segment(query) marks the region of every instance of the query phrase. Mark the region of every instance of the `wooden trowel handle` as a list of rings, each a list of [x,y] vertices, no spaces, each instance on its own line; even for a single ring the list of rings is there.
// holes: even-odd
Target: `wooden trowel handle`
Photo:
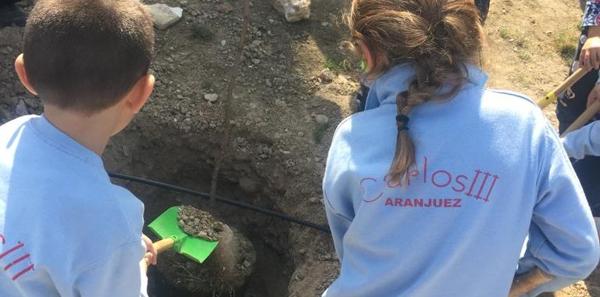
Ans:
[[[563,137],[567,134],[571,132],[580,128],[589,122],[596,114],[600,113],[600,100],[597,100],[578,117],[561,135],[561,137]]]
[[[166,238],[153,243],[153,245],[157,252],[157,254],[159,254],[163,252],[172,248],[175,242],[172,238]],[[140,266],[144,274],[146,273],[148,268],[149,264],[146,259],[147,258],[141,259]]]
[[[583,68],[579,68],[572,74],[559,86],[555,89],[554,88],[553,92],[558,95],[562,93],[574,84],[589,72],[590,71]]]
[[[157,252],[157,254],[159,254],[163,252],[172,248],[175,242],[172,238],[167,238],[153,243],[153,245]]]
[[[557,100],[557,96],[559,95],[569,88],[589,72],[590,71],[583,68],[579,68],[574,72],[560,85],[550,92],[541,100],[536,103],[542,109],[550,104],[555,102]]]

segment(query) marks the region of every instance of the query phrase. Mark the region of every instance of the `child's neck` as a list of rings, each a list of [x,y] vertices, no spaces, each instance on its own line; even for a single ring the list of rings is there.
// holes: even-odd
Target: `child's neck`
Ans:
[[[91,150],[97,154],[102,155],[109,140],[113,133],[114,129],[111,125],[106,124],[115,122],[112,113],[104,111],[90,115],[83,113],[61,109],[51,105],[44,105],[44,106],[44,116],[57,128],[72,138],[80,144]]]

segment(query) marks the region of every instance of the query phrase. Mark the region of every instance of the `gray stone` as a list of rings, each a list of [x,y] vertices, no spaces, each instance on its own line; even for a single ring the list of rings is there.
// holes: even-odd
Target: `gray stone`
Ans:
[[[329,122],[329,118],[327,116],[320,114],[319,114],[315,116],[315,121],[320,124],[324,125],[328,123]]]
[[[219,94],[206,94],[204,95],[204,99],[211,103],[213,103],[217,101],[219,96],[217,95]]]
[[[217,11],[221,12],[222,13],[229,13],[233,11],[234,9],[234,8],[231,4],[227,3],[223,3],[223,4],[217,6]]]
[[[288,22],[295,22],[310,18],[310,0],[273,0],[273,6],[280,12],[284,14],[285,18]]]
[[[326,69],[322,71],[318,77],[321,82],[327,84],[333,82],[336,76],[331,70],[327,69]]]
[[[183,9],[179,7],[171,7],[164,4],[159,3],[155,4],[149,5],[147,7],[154,20],[154,25],[159,29],[163,30],[168,28],[180,20],[182,16]]]

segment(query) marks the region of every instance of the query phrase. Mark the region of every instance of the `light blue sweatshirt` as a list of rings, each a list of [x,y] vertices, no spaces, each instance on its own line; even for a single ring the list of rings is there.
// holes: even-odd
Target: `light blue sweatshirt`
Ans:
[[[143,204],[127,190],[111,184],[100,157],[59,130],[42,116],[27,116],[19,118],[0,126],[0,297],[105,297],[110,296],[121,297],[146,296],[146,276],[142,274],[139,264],[145,251],[141,238],[143,222]]]
[[[561,139],[569,157],[579,160],[585,158],[585,155],[600,156],[600,121],[595,121],[577,130],[571,132]]]
[[[454,99],[441,102],[429,102],[415,108],[410,115],[409,132],[416,146],[416,164],[400,185],[385,181],[393,158],[397,133],[396,122],[396,95],[405,89],[414,72],[407,64],[393,68],[375,81],[368,96],[365,111],[345,119],[336,130],[329,153],[323,186],[327,216],[341,267],[340,275],[322,296],[329,297],[507,297],[518,266],[521,274],[535,267],[555,277],[553,281],[531,292],[530,296],[567,285],[587,276],[597,264],[600,250],[594,221],[577,178],[556,134],[535,104],[522,96],[507,92],[485,90],[486,75],[475,67],[469,66],[469,81]],[[519,260],[526,235],[530,237],[525,256]]]

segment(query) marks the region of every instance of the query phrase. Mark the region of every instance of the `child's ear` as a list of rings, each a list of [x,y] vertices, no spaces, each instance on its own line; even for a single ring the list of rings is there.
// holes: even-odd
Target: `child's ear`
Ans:
[[[24,87],[32,94],[36,96],[38,95],[37,93],[30,82],[28,76],[26,72],[24,58],[23,54],[21,54],[16,58],[15,63],[15,69],[20,80]]]
[[[357,42],[360,52],[362,55],[366,64],[366,72],[370,72],[374,67],[374,57],[373,53],[368,47],[362,40],[357,41]]]
[[[141,77],[136,83],[127,96],[126,103],[133,113],[138,113],[148,100],[153,91],[155,82],[155,78],[152,74],[148,74]]]

